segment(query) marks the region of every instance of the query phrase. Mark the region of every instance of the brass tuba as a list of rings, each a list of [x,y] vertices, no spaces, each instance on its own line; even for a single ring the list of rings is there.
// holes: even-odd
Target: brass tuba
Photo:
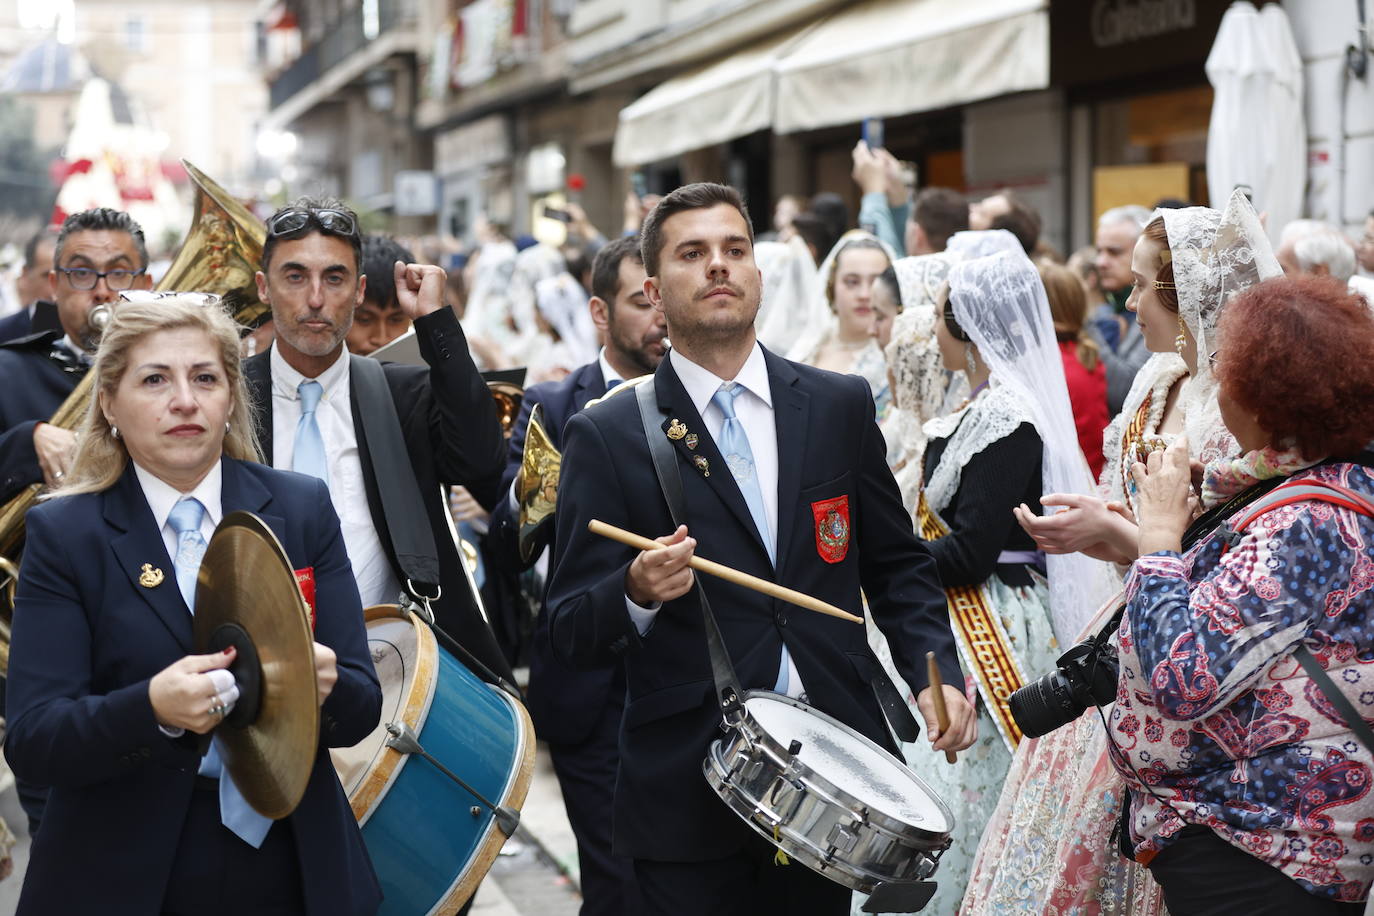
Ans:
[[[186,160],[181,161],[196,188],[193,222],[189,232],[166,274],[157,285],[158,290],[195,290],[220,294],[238,323],[254,327],[271,309],[259,299],[254,277],[266,237],[265,225],[216,183]],[[41,484],[31,485],[0,508],[0,671],[7,671],[11,625],[18,574],[17,563],[24,542],[24,517],[44,488]],[[48,422],[64,429],[75,429],[88,412],[95,375],[89,371]]]

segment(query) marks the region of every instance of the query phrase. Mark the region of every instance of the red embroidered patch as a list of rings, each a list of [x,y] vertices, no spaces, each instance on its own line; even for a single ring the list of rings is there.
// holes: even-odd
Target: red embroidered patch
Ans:
[[[314,572],[313,567],[308,567],[294,571],[297,583],[308,608],[312,633],[315,629],[316,617],[316,596]]]
[[[835,498],[813,502],[811,506],[813,513],[817,553],[828,563],[839,563],[845,558],[850,539],[850,521],[847,495]]]

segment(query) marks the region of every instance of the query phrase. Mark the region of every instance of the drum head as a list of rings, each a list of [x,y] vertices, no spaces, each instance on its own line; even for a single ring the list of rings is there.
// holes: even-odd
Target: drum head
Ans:
[[[423,726],[433,694],[435,649],[432,635],[418,627],[408,614],[394,605],[378,605],[366,609],[364,613],[369,651],[382,689],[382,707],[378,724],[368,736],[351,747],[331,749],[331,757],[356,819],[363,824],[407,758],[387,748],[387,723],[405,722],[418,733]],[[421,668],[426,669],[427,677],[419,678]]]
[[[948,833],[952,828],[951,817],[946,807],[905,765],[864,737],[823,715],[785,697],[771,694],[752,694],[745,701],[745,708],[770,738],[785,748],[795,741],[802,743],[796,759],[835,787],[892,818],[929,832]]]

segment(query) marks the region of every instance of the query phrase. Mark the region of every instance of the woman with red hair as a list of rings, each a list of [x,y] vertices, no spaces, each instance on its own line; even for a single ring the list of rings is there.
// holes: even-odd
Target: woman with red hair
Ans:
[[[1194,522],[1191,473],[1184,439],[1132,466],[1137,492],[1140,554],[1127,580],[1127,603],[1119,629],[1120,673],[1110,728],[1112,761],[1131,790],[1122,838],[1162,887],[1171,912],[1221,914],[1359,914],[1374,878],[1374,735],[1350,727],[1354,717],[1374,721],[1374,455],[1367,450],[1374,437],[1374,318],[1360,299],[1329,279],[1305,277],[1267,281],[1238,295],[1223,312],[1215,373],[1222,418],[1242,448],[1242,457],[1216,462],[1206,470],[1202,495],[1237,494]]]

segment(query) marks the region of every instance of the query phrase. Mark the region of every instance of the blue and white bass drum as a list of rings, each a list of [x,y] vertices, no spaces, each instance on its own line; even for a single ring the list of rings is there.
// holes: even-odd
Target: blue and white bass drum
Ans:
[[[334,764],[360,827],[385,898],[379,913],[389,916],[452,916],[471,897],[515,826],[533,774],[535,740],[531,721],[524,707],[507,693],[479,679],[438,644],[432,630],[414,615],[392,604],[367,608],[365,616],[370,653],[382,687],[383,705],[379,728],[354,747],[332,750]]]

